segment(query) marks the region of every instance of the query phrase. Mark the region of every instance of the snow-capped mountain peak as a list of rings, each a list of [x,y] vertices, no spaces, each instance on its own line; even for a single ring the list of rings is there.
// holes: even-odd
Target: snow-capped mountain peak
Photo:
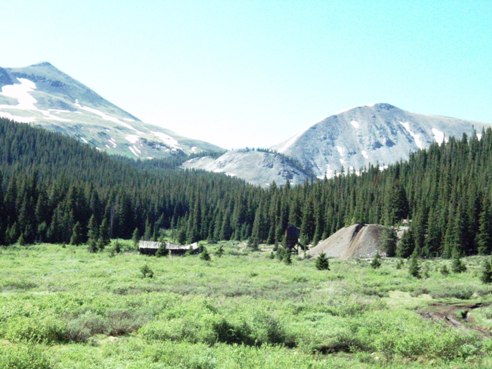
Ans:
[[[331,177],[343,169],[347,171],[358,170],[371,164],[387,165],[397,161],[407,159],[410,153],[420,149],[424,149],[434,142],[442,142],[452,136],[460,136],[464,133],[471,135],[476,131],[480,131],[485,124],[452,118],[411,113],[387,103],[378,103],[371,105],[361,106],[330,116],[324,120],[312,126],[300,134],[271,148],[299,160],[308,169],[312,170],[319,178],[324,176]]]
[[[47,129],[73,136],[83,142],[94,146],[101,151],[143,159],[164,157],[179,153],[192,153],[202,151],[223,151],[211,144],[182,137],[169,130],[142,122],[137,118],[106,100],[86,86],[64,73],[48,62],[43,62],[23,68],[0,68],[0,117],[8,118],[18,122],[35,124]]]

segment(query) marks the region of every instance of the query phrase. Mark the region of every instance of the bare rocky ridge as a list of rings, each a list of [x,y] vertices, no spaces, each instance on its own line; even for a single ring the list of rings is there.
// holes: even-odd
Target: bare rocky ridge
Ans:
[[[205,157],[195,158],[187,161],[183,164],[183,168],[192,169],[199,169],[217,173],[224,173],[228,175],[238,177],[243,179],[250,183],[264,187],[271,185],[273,181],[278,184],[284,184],[288,181],[293,185],[301,184],[308,180],[313,178],[313,175],[296,163],[283,155],[274,152],[251,150],[231,150],[216,159],[209,157]]]
[[[370,165],[378,165],[383,167],[401,160],[407,160],[410,153],[427,148],[434,142],[443,143],[451,137],[461,138],[464,132],[469,136],[475,133],[480,134],[483,127],[491,126],[487,124],[447,117],[425,115],[408,112],[386,103],[381,103],[368,106],[357,107],[341,113],[333,115],[314,125],[300,134],[280,144],[273,146],[272,149],[292,157],[298,161],[306,168],[311,170],[318,178],[331,177],[342,171],[357,171]]]

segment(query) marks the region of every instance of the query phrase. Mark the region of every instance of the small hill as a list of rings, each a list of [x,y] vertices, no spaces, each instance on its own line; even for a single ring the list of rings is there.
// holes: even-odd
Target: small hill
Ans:
[[[316,257],[323,253],[329,257],[334,257],[342,259],[357,258],[361,257],[366,258],[372,257],[379,251],[380,234],[383,226],[376,224],[355,224],[341,229],[328,238],[318,243],[318,245],[307,252],[308,256]]]
[[[230,150],[217,158],[207,157],[209,156],[195,158],[187,161],[183,164],[183,168],[192,169],[199,169],[217,173],[222,173],[243,179],[250,183],[264,187],[268,187],[273,182],[282,185],[288,181],[295,185],[301,184],[315,177],[310,171],[306,170],[298,163],[293,159],[282,154],[268,150],[254,149]]]

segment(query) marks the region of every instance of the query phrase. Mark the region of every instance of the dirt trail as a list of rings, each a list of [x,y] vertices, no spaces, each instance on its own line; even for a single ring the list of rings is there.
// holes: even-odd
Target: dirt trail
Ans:
[[[454,304],[438,303],[434,303],[423,309],[417,312],[424,318],[443,323],[449,326],[469,331],[475,331],[486,337],[492,337],[492,333],[487,329],[476,325],[474,320],[470,313],[472,310],[491,305],[491,303],[476,303],[472,304],[460,303]]]

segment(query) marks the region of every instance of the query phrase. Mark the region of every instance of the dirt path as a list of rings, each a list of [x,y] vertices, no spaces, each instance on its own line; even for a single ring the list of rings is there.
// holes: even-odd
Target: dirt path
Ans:
[[[488,329],[476,325],[474,320],[470,313],[472,310],[491,305],[491,303],[476,303],[472,304],[460,303],[454,304],[438,303],[434,303],[423,309],[419,310],[418,313],[423,317],[438,322],[442,322],[449,326],[462,329],[468,331],[475,331],[486,337],[492,337],[492,333]]]

